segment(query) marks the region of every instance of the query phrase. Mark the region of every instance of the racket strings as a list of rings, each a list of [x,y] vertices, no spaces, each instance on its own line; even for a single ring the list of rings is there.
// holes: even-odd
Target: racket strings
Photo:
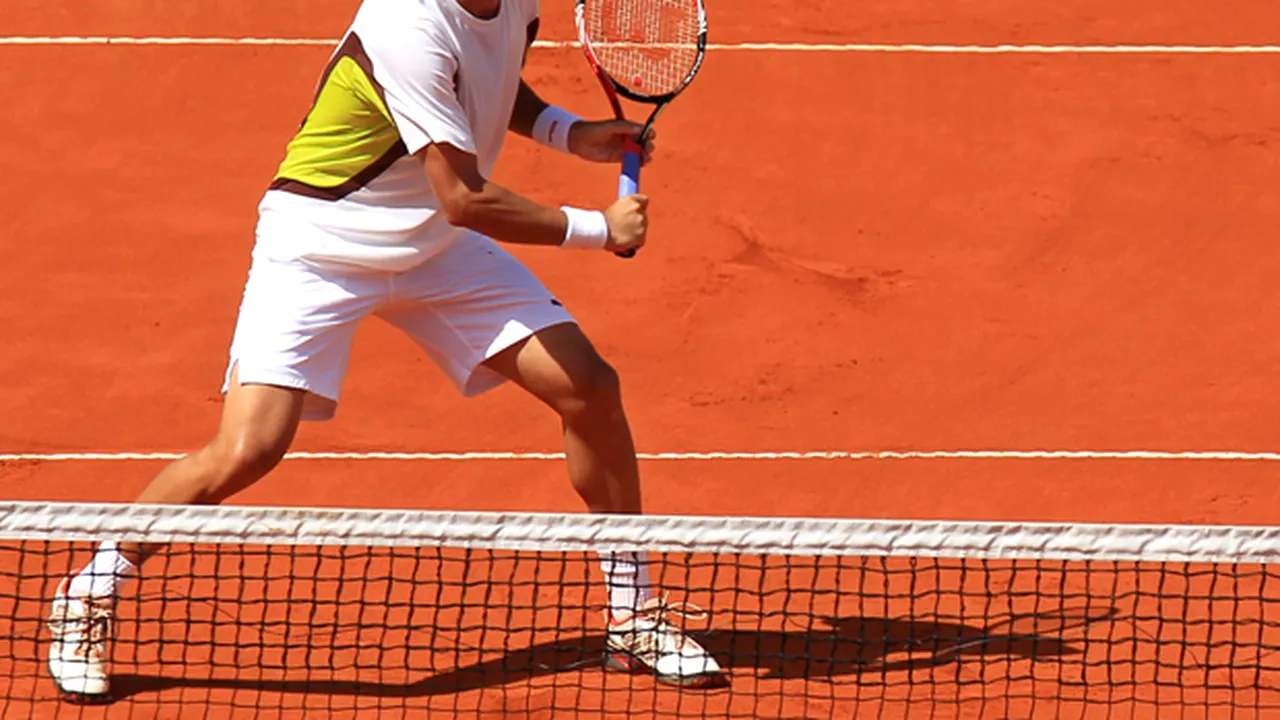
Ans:
[[[699,57],[700,13],[698,0],[593,0],[585,6],[585,33],[603,69],[620,85],[636,94],[655,97],[673,93],[681,89],[695,69]]]

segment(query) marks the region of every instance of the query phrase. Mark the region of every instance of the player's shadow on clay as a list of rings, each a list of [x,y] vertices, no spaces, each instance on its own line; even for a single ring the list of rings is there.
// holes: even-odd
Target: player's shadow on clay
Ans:
[[[837,683],[843,680],[865,685],[889,674],[943,666],[974,657],[994,657],[1051,662],[1083,652],[1071,642],[1083,639],[1090,624],[1115,620],[1115,609],[1109,607],[1017,616],[1003,615],[984,625],[957,622],[873,617],[816,618],[808,629],[762,631],[720,628],[695,635],[731,678],[805,679]],[[113,700],[179,688],[289,694],[399,698],[435,696],[503,686],[560,673],[599,672],[606,639],[602,634],[564,636],[554,641],[488,655],[490,659],[427,676],[412,683],[365,682],[307,679],[305,670],[298,669],[299,679],[251,680],[129,674],[112,676]],[[448,657],[450,649],[442,648],[439,654]]]

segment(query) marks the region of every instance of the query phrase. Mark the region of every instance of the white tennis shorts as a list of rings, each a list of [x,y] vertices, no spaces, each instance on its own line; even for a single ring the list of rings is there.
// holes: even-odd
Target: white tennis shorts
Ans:
[[[576,321],[526,267],[491,239],[469,232],[447,248],[415,268],[400,273],[313,266],[298,260],[283,260],[255,250],[234,333],[223,391],[229,387],[232,370],[238,367],[238,383],[270,385],[307,390],[302,413],[305,420],[328,420],[334,415],[348,364],[351,344],[359,323],[369,315],[378,316],[405,332],[429,355],[466,397],[500,386],[507,379],[482,365],[486,360],[544,328]],[[265,244],[259,228],[259,250]]]

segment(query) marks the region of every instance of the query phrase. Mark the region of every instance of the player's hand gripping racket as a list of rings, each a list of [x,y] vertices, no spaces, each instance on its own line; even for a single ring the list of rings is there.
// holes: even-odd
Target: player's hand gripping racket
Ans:
[[[619,198],[637,193],[643,157],[643,143],[661,111],[690,84],[701,68],[706,47],[707,21],[702,0],[577,0],[576,17],[579,38],[586,56],[602,85],[618,119],[626,120],[619,96],[635,102],[655,106],[639,136],[629,140],[625,146],[618,192]],[[623,257],[633,257],[636,251],[632,249],[618,254]]]

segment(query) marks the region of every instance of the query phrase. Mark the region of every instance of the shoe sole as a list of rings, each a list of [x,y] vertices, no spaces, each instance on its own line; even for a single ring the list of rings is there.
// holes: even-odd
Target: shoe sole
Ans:
[[[660,683],[671,686],[689,689],[697,689],[729,686],[729,677],[722,672],[706,673],[685,676],[660,674],[632,655],[620,652],[605,652],[604,665],[607,670],[632,674],[641,674],[653,676]]]
[[[92,706],[107,705],[112,703],[112,697],[108,694],[86,694],[82,693],[68,692],[59,687],[60,699],[67,704],[79,706]]]

